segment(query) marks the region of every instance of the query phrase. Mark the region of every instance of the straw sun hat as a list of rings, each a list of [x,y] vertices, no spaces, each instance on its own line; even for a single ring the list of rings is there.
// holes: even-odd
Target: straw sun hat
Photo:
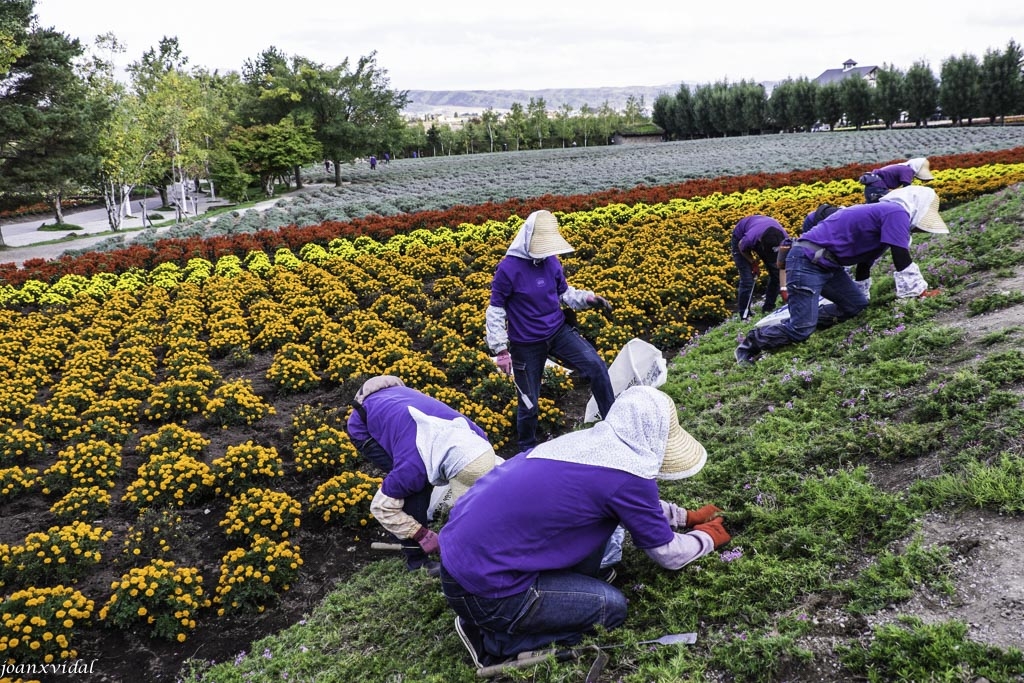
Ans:
[[[657,479],[672,480],[686,478],[697,474],[706,463],[707,453],[703,445],[680,426],[678,419],[678,414],[673,405],[672,415],[667,440],[666,452],[661,467],[656,475]]]
[[[923,181],[929,181],[934,179],[934,178],[930,171],[930,164],[928,158],[914,158],[906,162],[914,171],[915,177]]]
[[[528,252],[532,258],[540,259],[554,255],[572,252],[574,248],[562,237],[559,231],[557,220],[551,212],[546,210],[539,210],[532,215],[534,220],[532,234],[528,248]]]
[[[940,200],[936,192],[928,187],[911,185],[892,190],[881,198],[879,202],[893,202],[901,205],[910,213],[912,226],[926,232],[938,234],[949,234],[949,229],[939,213]]]

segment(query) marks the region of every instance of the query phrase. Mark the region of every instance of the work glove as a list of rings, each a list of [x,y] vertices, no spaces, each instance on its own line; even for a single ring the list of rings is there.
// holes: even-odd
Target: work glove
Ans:
[[[509,375],[513,374],[512,360],[509,351],[506,349],[499,352],[496,357],[496,363],[498,367],[504,374]]]
[[[941,294],[941,290],[936,288],[937,289],[929,289],[924,291],[920,294],[918,298],[928,298],[937,296]]]
[[[717,518],[718,513],[721,513],[721,509],[714,505],[708,504],[696,510],[686,510],[686,527],[694,527],[698,525],[707,523]]]
[[[599,308],[602,315],[609,321],[613,321],[612,307],[609,301],[607,299],[593,294],[588,300],[589,305],[594,308]]]
[[[426,527],[422,527],[414,534],[413,538],[420,546],[426,554],[435,553],[439,551],[439,544],[438,535],[434,532]]]
[[[708,534],[711,537],[716,549],[729,542],[732,538],[725,529],[720,518],[717,517],[709,522],[693,527],[693,531],[701,531]]]
[[[894,272],[894,277],[897,298],[906,298],[919,297],[922,293],[928,289],[927,283],[922,276],[919,266],[915,263],[912,263],[903,270]]]
[[[789,294],[788,293],[788,289],[785,287],[781,287],[780,290],[780,294],[782,299],[784,303],[788,303]]]
[[[751,270],[752,274],[756,279],[760,274],[760,268],[759,264],[755,262],[751,264]]]

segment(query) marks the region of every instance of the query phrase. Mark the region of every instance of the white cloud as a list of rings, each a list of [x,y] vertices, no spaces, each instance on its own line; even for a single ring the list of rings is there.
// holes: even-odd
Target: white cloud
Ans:
[[[235,70],[270,46],[329,65],[353,61],[376,50],[379,65],[388,71],[392,86],[399,89],[527,89],[643,85],[658,85],[683,81],[705,83],[724,79],[764,81],[803,76],[811,78],[852,58],[862,65],[889,63],[905,69],[923,58],[937,74],[945,58],[967,52],[981,58],[988,49],[1002,49],[1011,38],[1024,39],[1024,13],[1018,0],[992,0],[983,4],[938,0],[927,3],[890,3],[880,6],[785,0],[740,0],[706,3],[660,0],[634,4],[588,5],[531,0],[508,3],[471,3],[445,4],[406,0],[380,2],[275,5],[272,12],[260,11],[262,6],[212,0],[179,0],[170,4],[126,4],[118,0],[36,0],[36,12],[41,22],[90,43],[96,35],[110,30],[129,48],[124,62],[135,61],[164,36],[176,36],[191,64],[224,71]]]

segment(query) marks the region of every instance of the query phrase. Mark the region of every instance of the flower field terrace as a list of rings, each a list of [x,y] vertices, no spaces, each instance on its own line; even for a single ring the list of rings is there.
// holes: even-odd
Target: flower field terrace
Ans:
[[[386,372],[458,408],[485,429],[498,451],[507,454],[513,440],[514,388],[485,352],[483,320],[492,272],[523,218],[507,215],[502,219],[416,230],[380,241],[365,235],[272,250],[164,262],[152,268],[34,280],[0,289],[0,505],[11,510],[37,510],[34,522],[8,526],[0,540],[0,581],[10,619],[0,632],[7,656],[19,662],[75,658],[85,630],[107,627],[147,630],[153,638],[184,642],[195,629],[230,614],[265,611],[302,578],[307,529],[326,526],[355,542],[368,536],[368,501],[379,479],[358,457],[342,428],[348,400],[365,377]],[[608,361],[632,337],[647,338],[664,350],[683,347],[698,332],[727,318],[735,289],[727,236],[738,218],[753,213],[771,213],[794,233],[805,215],[822,202],[849,204],[861,201],[861,185],[848,178],[645,203],[611,203],[586,210],[558,212],[565,235],[578,249],[563,259],[570,283],[605,295],[616,309],[614,325],[592,311],[579,314],[580,328]],[[1024,180],[1024,163],[992,163],[969,168],[937,170],[932,184],[943,198],[958,201]],[[24,632],[24,592],[50,589],[71,585],[73,603],[92,604],[64,631]],[[571,376],[556,370],[547,375],[541,403],[542,431],[557,435],[574,426],[559,401],[575,388]],[[208,549],[189,546],[189,528],[208,511],[224,542]],[[57,624],[59,608],[55,601],[34,619]],[[48,645],[57,634],[65,646]]]
[[[243,258],[251,251],[274,251],[282,246],[297,250],[309,242],[325,246],[333,239],[367,236],[379,241],[416,230],[505,220],[510,215],[524,216],[540,208],[565,212],[583,211],[611,204],[659,204],[669,200],[852,179],[892,159],[880,158],[874,162],[818,167],[791,149],[804,136],[773,136],[788,140],[786,159],[802,159],[805,171],[796,160],[783,164],[771,155],[752,154],[743,138],[719,141],[716,153],[725,159],[745,159],[746,168],[771,168],[776,170],[730,176],[716,175],[720,169],[710,161],[697,165],[689,148],[668,144],[663,172],[650,178],[652,185],[623,181],[620,175],[629,162],[648,156],[649,151],[593,149],[569,163],[563,156],[546,159],[553,173],[590,181],[568,185],[524,185],[519,191],[475,203],[472,189],[479,186],[481,169],[494,171],[505,185],[515,186],[518,155],[513,155],[513,169],[508,168],[510,155],[478,155],[474,158],[456,157],[453,165],[476,173],[453,180],[452,168],[434,165],[422,184],[400,185],[396,179],[375,174],[364,182],[383,183],[369,187],[357,181],[352,187],[321,189],[264,212],[249,211],[200,220],[170,229],[168,235],[143,233],[126,248],[119,237],[111,238],[108,243],[80,253],[70,251],[57,260],[28,259],[20,269],[14,263],[0,264],[0,282],[18,286],[30,279],[52,282],[64,274],[120,273],[133,268],[150,269],[169,261],[184,267],[189,258],[198,257],[214,260],[229,253]],[[976,143],[981,152],[966,152],[932,157],[932,168],[972,168],[988,164],[1014,164],[1024,161],[1024,147],[1002,148],[1009,142],[1001,138]],[[375,189],[390,199],[366,206],[361,194]],[[454,183],[449,200],[437,202],[437,183]],[[831,156],[812,155],[817,163],[846,158],[834,149]],[[888,147],[884,136],[871,149],[873,155]],[[600,162],[606,156],[617,161],[613,172]],[[670,182],[686,164],[693,164],[678,182]],[[580,186],[593,186],[595,191],[579,195]],[[350,202],[363,208],[344,212]],[[533,178],[527,167],[522,169],[523,178]],[[849,158],[864,157],[864,149]],[[553,194],[555,187],[569,193]]]

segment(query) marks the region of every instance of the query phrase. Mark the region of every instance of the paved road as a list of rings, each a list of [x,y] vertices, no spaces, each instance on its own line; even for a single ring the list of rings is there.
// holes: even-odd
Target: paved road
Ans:
[[[39,231],[43,223],[53,226],[55,222],[52,215],[38,216],[29,219],[0,223],[0,233],[7,248],[0,248],[0,263],[14,263],[21,267],[25,260],[40,258],[47,260],[59,258],[67,249],[84,249],[103,241],[115,234],[122,234],[127,243],[143,229],[139,200],[133,203],[134,217],[123,219],[120,233],[111,232],[104,206],[69,210],[65,212],[65,222],[79,226],[81,230]],[[202,216],[209,208],[226,206],[230,204],[223,200],[210,200],[207,194],[199,194],[197,198],[197,215]],[[272,199],[241,209],[261,211],[274,206],[289,195],[280,195]],[[157,196],[147,200],[147,210],[152,212],[160,208],[161,202]],[[173,213],[160,211],[164,221],[173,218]],[[299,193],[319,186],[307,185]],[[157,230],[170,229],[171,224]]]

